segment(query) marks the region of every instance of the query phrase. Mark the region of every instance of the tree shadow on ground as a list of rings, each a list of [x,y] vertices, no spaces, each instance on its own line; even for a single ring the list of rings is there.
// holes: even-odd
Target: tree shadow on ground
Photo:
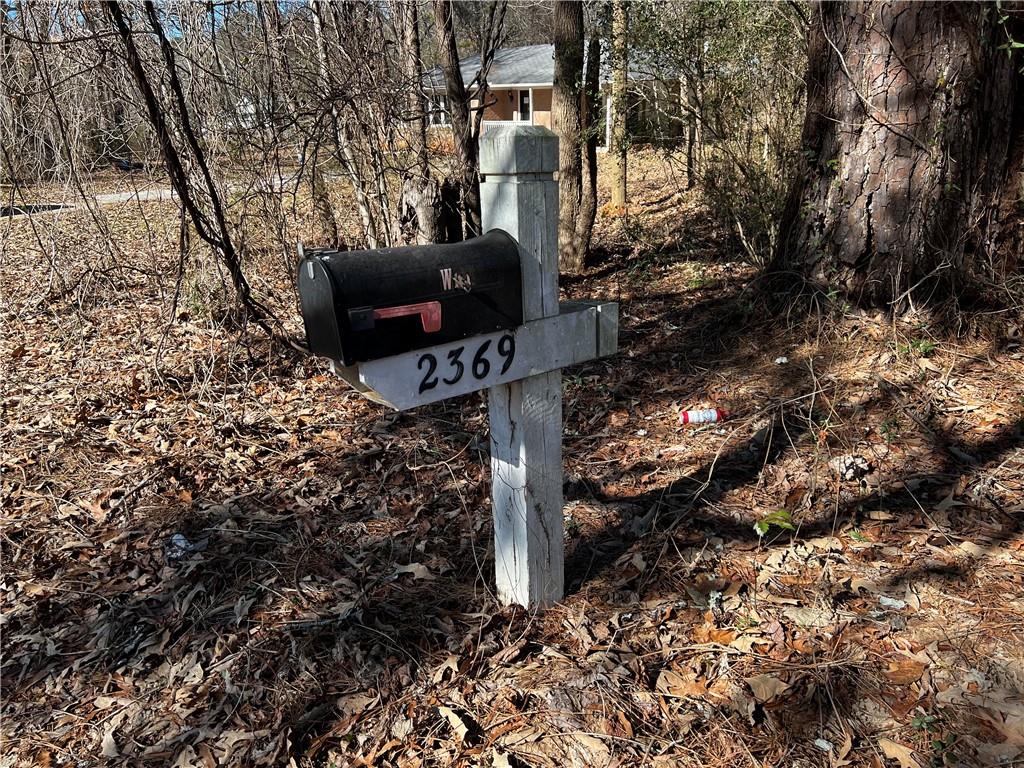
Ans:
[[[339,723],[338,701],[357,691],[398,699],[428,657],[494,631],[503,636],[521,621],[493,625],[466,601],[466,586],[479,580],[479,566],[470,552],[450,560],[447,573],[434,573],[407,558],[416,526],[413,517],[405,534],[374,535],[355,519],[334,527],[291,499],[271,494],[231,499],[203,510],[165,510],[158,520],[134,522],[122,555],[104,558],[105,577],[87,588],[42,594],[29,611],[7,616],[3,685],[7,702],[21,704],[11,715],[38,723],[57,716],[44,692],[57,684],[65,689],[63,709],[86,707],[112,676],[132,688],[148,705],[136,714],[150,725],[166,717],[166,728],[147,738],[142,722],[120,728],[136,748],[121,744],[121,756],[156,760],[231,729],[229,712],[246,709],[247,689],[268,689],[262,708],[247,715],[247,728],[287,736],[292,754],[302,754]],[[175,726],[174,699],[191,698],[201,686],[204,712]],[[451,526],[457,541],[467,520],[461,515]],[[49,642],[26,645],[24,639],[45,634]],[[187,672],[198,664],[198,679],[190,680]],[[459,659],[468,669],[482,659]]]
[[[320,462],[318,471],[333,478],[370,475],[374,482],[361,491],[343,485],[312,505],[283,480],[269,490],[203,507],[180,505],[147,518],[127,518],[124,551],[84,547],[65,591],[40,593],[28,611],[6,618],[5,636],[32,653],[6,657],[2,670],[5,696],[20,707],[17,718],[55,708],[58,691],[64,709],[83,712],[112,679],[144,697],[146,718],[177,723],[158,733],[121,729],[136,742],[135,756],[166,757],[234,730],[241,716],[250,730],[269,732],[245,750],[265,749],[276,738],[283,753],[312,756],[326,744],[343,743],[360,717],[380,719],[409,705],[410,684],[440,656],[452,654],[455,668],[434,670],[453,679],[487,675],[489,658],[509,647],[530,656],[528,616],[512,611],[498,612],[487,590],[494,568],[485,511],[488,480],[425,486],[406,505],[374,510],[374,495],[385,497],[398,475],[371,465],[399,461],[384,451]],[[722,513],[719,503],[733,490],[752,487],[800,442],[813,439],[814,412],[803,401],[778,393],[813,391],[816,373],[764,364],[776,351],[773,329],[760,321],[757,296],[738,280],[722,288],[652,293],[627,300],[616,384],[608,403],[592,393],[589,408],[642,400],[663,410],[674,394],[652,391],[652,370],[668,378],[688,376],[695,391],[712,379],[760,365],[760,389],[768,395],[765,423],[752,438],[737,440],[679,480],[633,494],[603,491],[598,473],[589,496],[605,504],[638,511],[573,543],[566,567],[570,604],[632,548],[689,527],[696,535],[756,544],[760,540],[748,523]],[[944,457],[941,465],[918,476],[915,489],[890,485],[840,498],[823,495],[812,506],[829,512],[800,516],[798,538],[833,533],[839,520],[858,520],[862,510],[883,509],[894,516],[893,527],[918,525],[923,497],[942,498],[957,491],[960,476],[992,466],[1022,444],[1019,421],[984,441],[968,444],[930,421],[933,452]],[[769,717],[793,735],[809,735],[820,711],[848,711],[861,693],[851,668],[818,669],[805,694],[782,706],[758,707],[749,714],[755,725]],[[460,404],[430,408],[415,416],[387,417],[388,424],[446,433],[450,456],[466,450],[481,426],[464,420],[476,403],[465,398]],[[950,568],[923,561],[890,575],[893,584],[926,576],[947,579],[969,578],[971,564]],[[992,546],[1019,531],[1019,513],[1005,513],[1005,523]],[[174,713],[174,700],[201,700],[200,713]],[[366,715],[352,697],[379,698],[377,715]],[[866,409],[881,401],[898,408],[897,393],[880,389]],[[606,370],[595,362],[568,373],[581,376]],[[784,536],[766,544],[766,552],[787,547],[791,538]],[[363,506],[346,506],[346,495],[367,495]],[[197,550],[172,545],[175,532]],[[52,647],[22,638],[49,635]],[[646,597],[669,591],[654,581]],[[257,708],[248,704],[251,691],[260,690]],[[681,307],[688,294],[699,300]],[[359,722],[364,733],[376,723]],[[100,582],[88,581],[101,568]]]
[[[819,413],[800,397],[780,396],[780,392],[821,392],[821,381],[828,378],[828,366],[816,370],[763,366],[760,386],[770,400],[770,421],[751,438],[722,439],[720,452],[684,476],[653,489],[608,492],[622,472],[614,466],[570,487],[569,499],[617,510],[618,516],[574,542],[567,559],[566,578],[569,593],[593,595],[588,585],[617,581],[615,573],[628,558],[628,553],[659,551],[656,542],[677,537],[683,528],[693,537],[716,538],[772,556],[803,540],[831,536],[864,523],[868,513],[884,513],[887,529],[931,531],[938,544],[979,536],[971,507],[984,506],[999,523],[979,539],[988,553],[1019,535],[1024,519],[1023,510],[1008,511],[988,488],[986,478],[1024,446],[1024,419],[1018,418],[979,440],[957,435],[935,415],[917,415],[906,401],[913,384],[900,384],[893,375],[875,371],[871,397],[858,406],[861,413],[900,412],[921,440],[923,463],[868,482],[822,483],[805,509],[793,514],[797,532],[761,537],[752,526],[758,515],[742,517],[722,505],[734,491],[762,487],[784,458],[795,460],[820,438],[816,425],[827,423],[827,413]],[[686,345],[652,342],[642,360],[649,365],[654,359],[686,376],[694,372],[692,345],[707,354],[692,389],[699,392],[713,375],[727,380],[753,359],[738,347],[761,340],[768,355],[784,352],[769,333],[751,327],[747,302],[758,300],[747,291],[735,289],[721,297],[683,309],[662,303],[662,296],[641,297],[633,301],[654,303],[659,308],[631,327],[627,335],[632,348],[643,347],[646,330],[677,327]],[[819,712],[848,713],[864,696],[868,678],[836,666],[837,679],[817,681],[800,694],[772,707],[772,717],[791,738],[817,721]],[[890,570],[875,587],[894,592],[918,581],[968,586],[988,557],[984,554],[950,561],[926,557]],[[969,723],[958,733],[988,744],[993,740],[983,709],[966,707]],[[970,504],[961,511],[953,508],[938,527],[930,512],[940,501],[966,497],[967,486],[973,486]],[[644,391],[645,370],[634,371],[622,384],[623,403],[636,402]],[[653,601],[676,592],[679,583],[659,585],[657,577],[636,588],[643,599]],[[847,586],[826,594],[836,609],[860,597],[857,587]],[[842,345],[819,340],[820,357],[842,359]],[[654,472],[656,462],[640,462],[632,467],[632,476]],[[623,361],[623,365],[637,367],[638,361]]]

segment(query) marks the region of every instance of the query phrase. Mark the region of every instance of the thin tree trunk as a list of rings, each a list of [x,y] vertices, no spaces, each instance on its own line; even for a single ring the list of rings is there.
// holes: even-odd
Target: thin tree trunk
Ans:
[[[422,72],[417,3],[398,1],[394,7],[401,29],[403,45],[403,75],[408,94],[407,98],[408,122],[411,129],[408,135],[409,149],[414,162],[412,170],[403,187],[404,205],[414,212],[416,231],[415,238],[419,245],[438,241],[439,191],[431,176],[426,140],[426,102],[421,84]]]
[[[275,3],[255,5],[255,14],[259,24],[266,52],[266,72],[262,85],[271,104],[267,118],[259,117],[262,107],[258,96],[254,107],[259,107],[254,117],[260,124],[262,140],[259,150],[263,163],[253,182],[260,195],[260,201],[269,222],[276,228],[279,241],[285,251],[290,240],[283,199],[284,181],[281,165],[281,152],[284,147],[281,128],[274,116],[278,114],[277,103],[283,105],[288,122],[295,126],[298,119],[293,86],[282,36],[282,22],[280,10]],[[321,224],[320,229],[328,243],[336,244],[339,238],[336,223],[326,197],[317,183],[316,152],[312,152],[313,159],[309,162],[310,153],[305,142],[294,142],[296,159],[302,175],[309,171],[313,209]],[[216,26],[217,6],[211,2],[206,5],[211,18],[211,45],[223,85],[229,83],[224,60],[231,61],[231,55],[222,58],[213,30]],[[249,129],[248,118],[238,114],[236,121],[238,129]]]
[[[613,0],[612,23],[612,75],[611,114],[611,145],[608,149],[613,158],[613,169],[611,203],[616,209],[626,205],[627,180],[627,131],[626,126],[628,67],[628,11],[627,0]]]
[[[693,96],[694,92],[694,87],[688,79],[680,80],[680,87],[684,92],[684,102],[687,113],[686,140],[686,161],[687,189],[692,189],[696,183],[698,171],[698,131],[699,123]]]
[[[901,3],[858,0],[815,5],[809,30],[808,103],[802,138],[806,163],[792,189],[783,218],[776,264],[802,270],[822,285],[840,289],[858,304],[903,306],[914,295],[928,299],[959,289],[971,274],[987,273],[986,279],[997,282],[996,245],[1008,235],[1005,217],[1008,183],[1021,159],[1016,149],[1024,142],[1024,75],[999,47],[1011,35],[1024,40],[1024,21],[1018,13],[1000,25],[994,6],[962,3]]]
[[[600,39],[595,35],[590,39],[586,58],[582,108],[585,133],[581,209],[577,224],[577,237],[584,255],[589,252],[597,206],[597,158],[598,132],[601,102],[599,77],[600,73]]]
[[[270,64],[270,80],[266,86],[271,97],[280,98],[286,109],[291,122],[298,124],[299,111],[294,95],[294,85],[291,75],[284,41],[281,34],[282,24],[280,7],[275,3],[256,4],[256,12],[264,31]],[[337,247],[342,240],[334,209],[330,199],[326,182],[318,163],[319,138],[318,136],[311,153],[304,142],[299,154],[300,163],[309,165],[310,191],[315,212],[331,245]],[[276,152],[280,150],[280,135],[272,124],[271,131],[271,144]],[[266,13],[270,13],[271,23],[267,22]]]
[[[373,249],[378,247],[379,243],[378,229],[358,167],[347,136],[340,124],[340,116],[332,101],[331,115],[332,134],[337,152],[337,159],[349,178],[359,211],[367,247]],[[326,93],[330,91],[331,83],[326,44],[321,13],[321,3],[312,0],[312,18],[318,56],[322,85]]]
[[[557,0],[554,12],[554,78],[552,98],[552,123],[559,140],[559,213],[558,236],[559,268],[563,271],[576,274],[582,269],[585,252],[578,237],[577,224],[582,212],[583,58],[583,4],[572,0]]]
[[[206,156],[191,125],[181,83],[177,75],[174,52],[158,19],[155,8],[151,3],[145,6],[151,30],[156,34],[162,55],[164,70],[168,77],[173,107],[167,110],[160,102],[150,81],[131,29],[119,3],[111,2],[103,6],[125,48],[126,60],[143,100],[151,126],[158,137],[172,184],[200,237],[219,252],[227,268],[239,299],[256,322],[272,336],[278,336],[275,326],[279,324],[267,308],[253,296],[250,286],[242,270],[241,257],[234,245],[219,197],[206,161]],[[178,118],[177,128],[185,139],[184,151],[198,167],[203,179],[203,191],[210,203],[213,214],[213,223],[192,196],[193,187],[168,120],[169,115]]]
[[[461,168],[458,181],[461,188],[465,235],[470,237],[479,234],[481,229],[477,139],[470,116],[469,99],[460,68],[460,62],[454,28],[454,13],[451,0],[434,0],[437,38],[441,68],[444,74],[454,137]]]

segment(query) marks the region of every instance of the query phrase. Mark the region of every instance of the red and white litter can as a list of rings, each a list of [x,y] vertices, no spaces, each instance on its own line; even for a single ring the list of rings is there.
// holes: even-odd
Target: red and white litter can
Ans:
[[[728,417],[728,413],[723,409],[709,409],[682,411],[680,414],[680,424],[689,424],[712,423],[722,421]]]

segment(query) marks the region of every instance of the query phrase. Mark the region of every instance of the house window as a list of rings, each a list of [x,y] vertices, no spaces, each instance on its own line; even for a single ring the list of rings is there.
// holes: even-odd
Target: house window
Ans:
[[[428,124],[432,126],[443,126],[451,124],[451,118],[448,106],[448,100],[446,95],[434,94],[429,97],[428,116]]]
[[[525,122],[531,122],[531,94],[530,90],[519,90],[519,120]]]

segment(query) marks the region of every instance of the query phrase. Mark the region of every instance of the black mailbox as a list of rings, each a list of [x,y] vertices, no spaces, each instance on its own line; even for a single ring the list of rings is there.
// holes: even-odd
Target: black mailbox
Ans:
[[[517,242],[502,230],[492,230],[484,236],[449,245],[431,245],[358,251],[309,250],[299,265],[298,282],[301,307],[309,348],[313,353],[350,365],[494,331],[522,325],[522,284],[519,252]]]

